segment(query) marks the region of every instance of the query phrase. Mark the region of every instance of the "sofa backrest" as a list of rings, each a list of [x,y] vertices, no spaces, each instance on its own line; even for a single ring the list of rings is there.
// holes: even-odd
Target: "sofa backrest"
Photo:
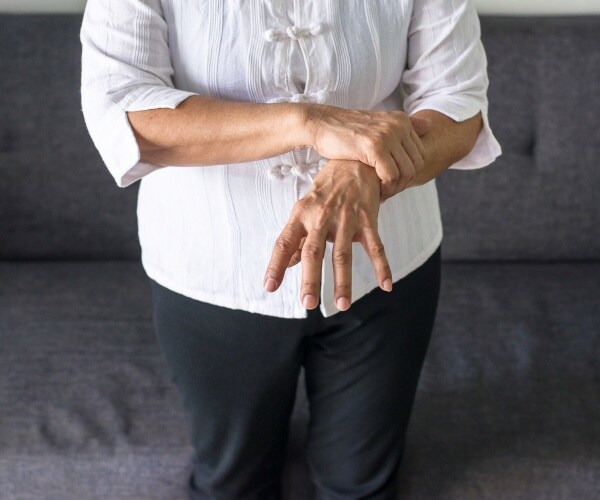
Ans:
[[[82,15],[0,15],[0,150],[0,259],[108,259],[115,258],[138,259],[140,252],[137,236],[136,207],[138,184],[125,189],[117,186],[104,166],[85,128],[80,101],[81,46],[78,38]]]
[[[597,83],[600,79],[600,17],[523,18],[481,16],[482,38],[488,54],[490,123],[503,149],[503,156],[486,168],[470,171],[446,171],[437,178],[444,229],[443,254],[445,260],[596,259],[600,253],[598,198],[594,189],[600,184],[600,102]],[[82,15],[0,15],[0,259],[139,259],[140,251],[137,235],[136,205],[139,183],[120,189],[104,166],[86,131],[80,106],[80,54],[79,31]]]
[[[600,180],[600,16],[574,17],[481,17],[482,39],[487,52],[490,84],[488,93],[490,124],[503,149],[503,155],[486,168],[470,171],[445,171],[437,179],[444,230],[443,251],[446,260],[544,260],[597,259],[600,255],[600,204],[597,192]]]

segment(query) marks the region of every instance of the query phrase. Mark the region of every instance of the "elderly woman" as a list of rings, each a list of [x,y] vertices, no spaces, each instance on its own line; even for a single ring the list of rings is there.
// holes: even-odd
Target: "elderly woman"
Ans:
[[[395,477],[403,454],[404,440],[419,377],[433,327],[439,292],[442,228],[435,178],[446,169],[472,169],[487,166],[502,152],[488,124],[486,59],[477,14],[470,0],[88,0],[82,26],[82,109],[91,137],[117,185],[124,188],[140,180],[137,211],[142,263],[152,292],[154,329],[161,352],[185,406],[194,453],[193,468],[187,486],[190,498],[281,499],[281,477],[299,373],[303,366],[310,413],[306,453],[317,496],[322,499],[395,498]]]

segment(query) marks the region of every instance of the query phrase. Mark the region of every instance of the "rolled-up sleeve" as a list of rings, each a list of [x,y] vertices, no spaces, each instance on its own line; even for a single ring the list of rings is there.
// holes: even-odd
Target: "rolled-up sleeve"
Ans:
[[[488,104],[487,93],[489,82],[487,72],[487,59],[481,39],[480,22],[472,0],[415,0],[409,28],[408,39],[407,64],[401,79],[405,112],[410,115],[422,109],[436,110],[459,122],[474,116],[481,110],[483,126],[472,150],[464,157],[450,166],[451,169],[474,169],[487,166],[502,154],[502,150],[490,127],[488,119]]]
[[[88,0],[84,13],[80,34],[82,50],[81,99],[82,110],[87,129],[102,159],[119,187],[126,187],[163,166],[142,162],[139,147],[127,116],[127,112],[161,108],[176,108],[181,102],[195,93],[174,88],[172,78],[173,72],[168,43],[168,30],[159,0]]]

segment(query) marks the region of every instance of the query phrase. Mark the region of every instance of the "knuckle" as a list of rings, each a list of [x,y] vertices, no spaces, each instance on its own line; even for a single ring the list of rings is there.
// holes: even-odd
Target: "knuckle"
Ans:
[[[396,183],[388,180],[382,180],[381,185],[381,191],[388,193],[392,192],[394,190]]]
[[[356,209],[358,204],[349,200],[344,200],[342,205],[333,208],[336,212],[336,218],[338,225],[345,224],[352,220],[352,216],[356,213]]]
[[[392,122],[387,121],[383,123],[382,124],[382,133],[386,135],[392,135],[397,128],[397,125]]]
[[[284,236],[280,236],[275,242],[274,246],[275,252],[280,253],[288,253],[292,251],[293,247],[291,242],[288,238]]]
[[[308,280],[302,282],[302,292],[303,294],[310,293],[314,292],[320,288],[320,284],[314,281]]]
[[[334,297],[336,297],[337,302],[337,298],[344,297],[346,297],[351,303],[352,291],[350,286],[342,285],[340,285],[335,287],[334,293]]]
[[[394,113],[395,123],[396,121],[397,126],[401,126],[404,129],[409,122],[410,124],[410,118],[405,112],[398,110]]]
[[[391,186],[392,186],[397,183],[400,177],[398,172],[397,169],[394,169],[390,172],[386,171],[384,175],[381,177],[382,185]]]
[[[294,219],[299,219],[302,213],[305,211],[306,207],[306,202],[304,198],[302,198],[294,203],[292,207],[291,213],[291,217]]]
[[[321,252],[320,246],[314,243],[305,243],[303,246],[302,251],[303,255],[308,258],[312,259],[316,259],[320,256]]]
[[[383,243],[377,242],[373,242],[368,245],[368,248],[370,252],[370,253],[377,256],[381,256],[385,255],[385,249]]]
[[[342,265],[350,264],[352,260],[352,257],[350,252],[346,250],[340,250],[338,251],[334,251],[332,258],[333,258],[334,263]]]
[[[317,213],[314,218],[313,221],[313,227],[315,228],[319,228],[324,227],[328,225],[329,217],[326,212],[322,211],[324,212]]]
[[[410,181],[405,180],[407,179],[402,179],[402,181],[397,183],[395,191],[398,193],[399,192],[401,192],[407,188],[410,183]]]
[[[351,297],[351,290],[352,288],[350,284],[346,283],[336,283],[335,288],[336,295],[340,295],[349,297],[350,295]]]
[[[378,153],[381,148],[381,139],[378,133],[376,131],[370,135],[366,136],[364,140],[364,144],[367,149],[373,152]]]

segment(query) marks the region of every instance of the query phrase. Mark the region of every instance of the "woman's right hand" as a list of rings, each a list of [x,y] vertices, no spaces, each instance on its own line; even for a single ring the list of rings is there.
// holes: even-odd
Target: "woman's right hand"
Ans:
[[[408,187],[419,172],[423,169],[425,150],[419,136],[426,132],[429,124],[427,120],[416,117],[411,117],[403,111],[372,111],[349,109],[324,104],[306,104],[304,121],[306,136],[310,146],[325,158],[344,160],[356,160],[374,168],[381,182],[382,195],[386,198]]]

